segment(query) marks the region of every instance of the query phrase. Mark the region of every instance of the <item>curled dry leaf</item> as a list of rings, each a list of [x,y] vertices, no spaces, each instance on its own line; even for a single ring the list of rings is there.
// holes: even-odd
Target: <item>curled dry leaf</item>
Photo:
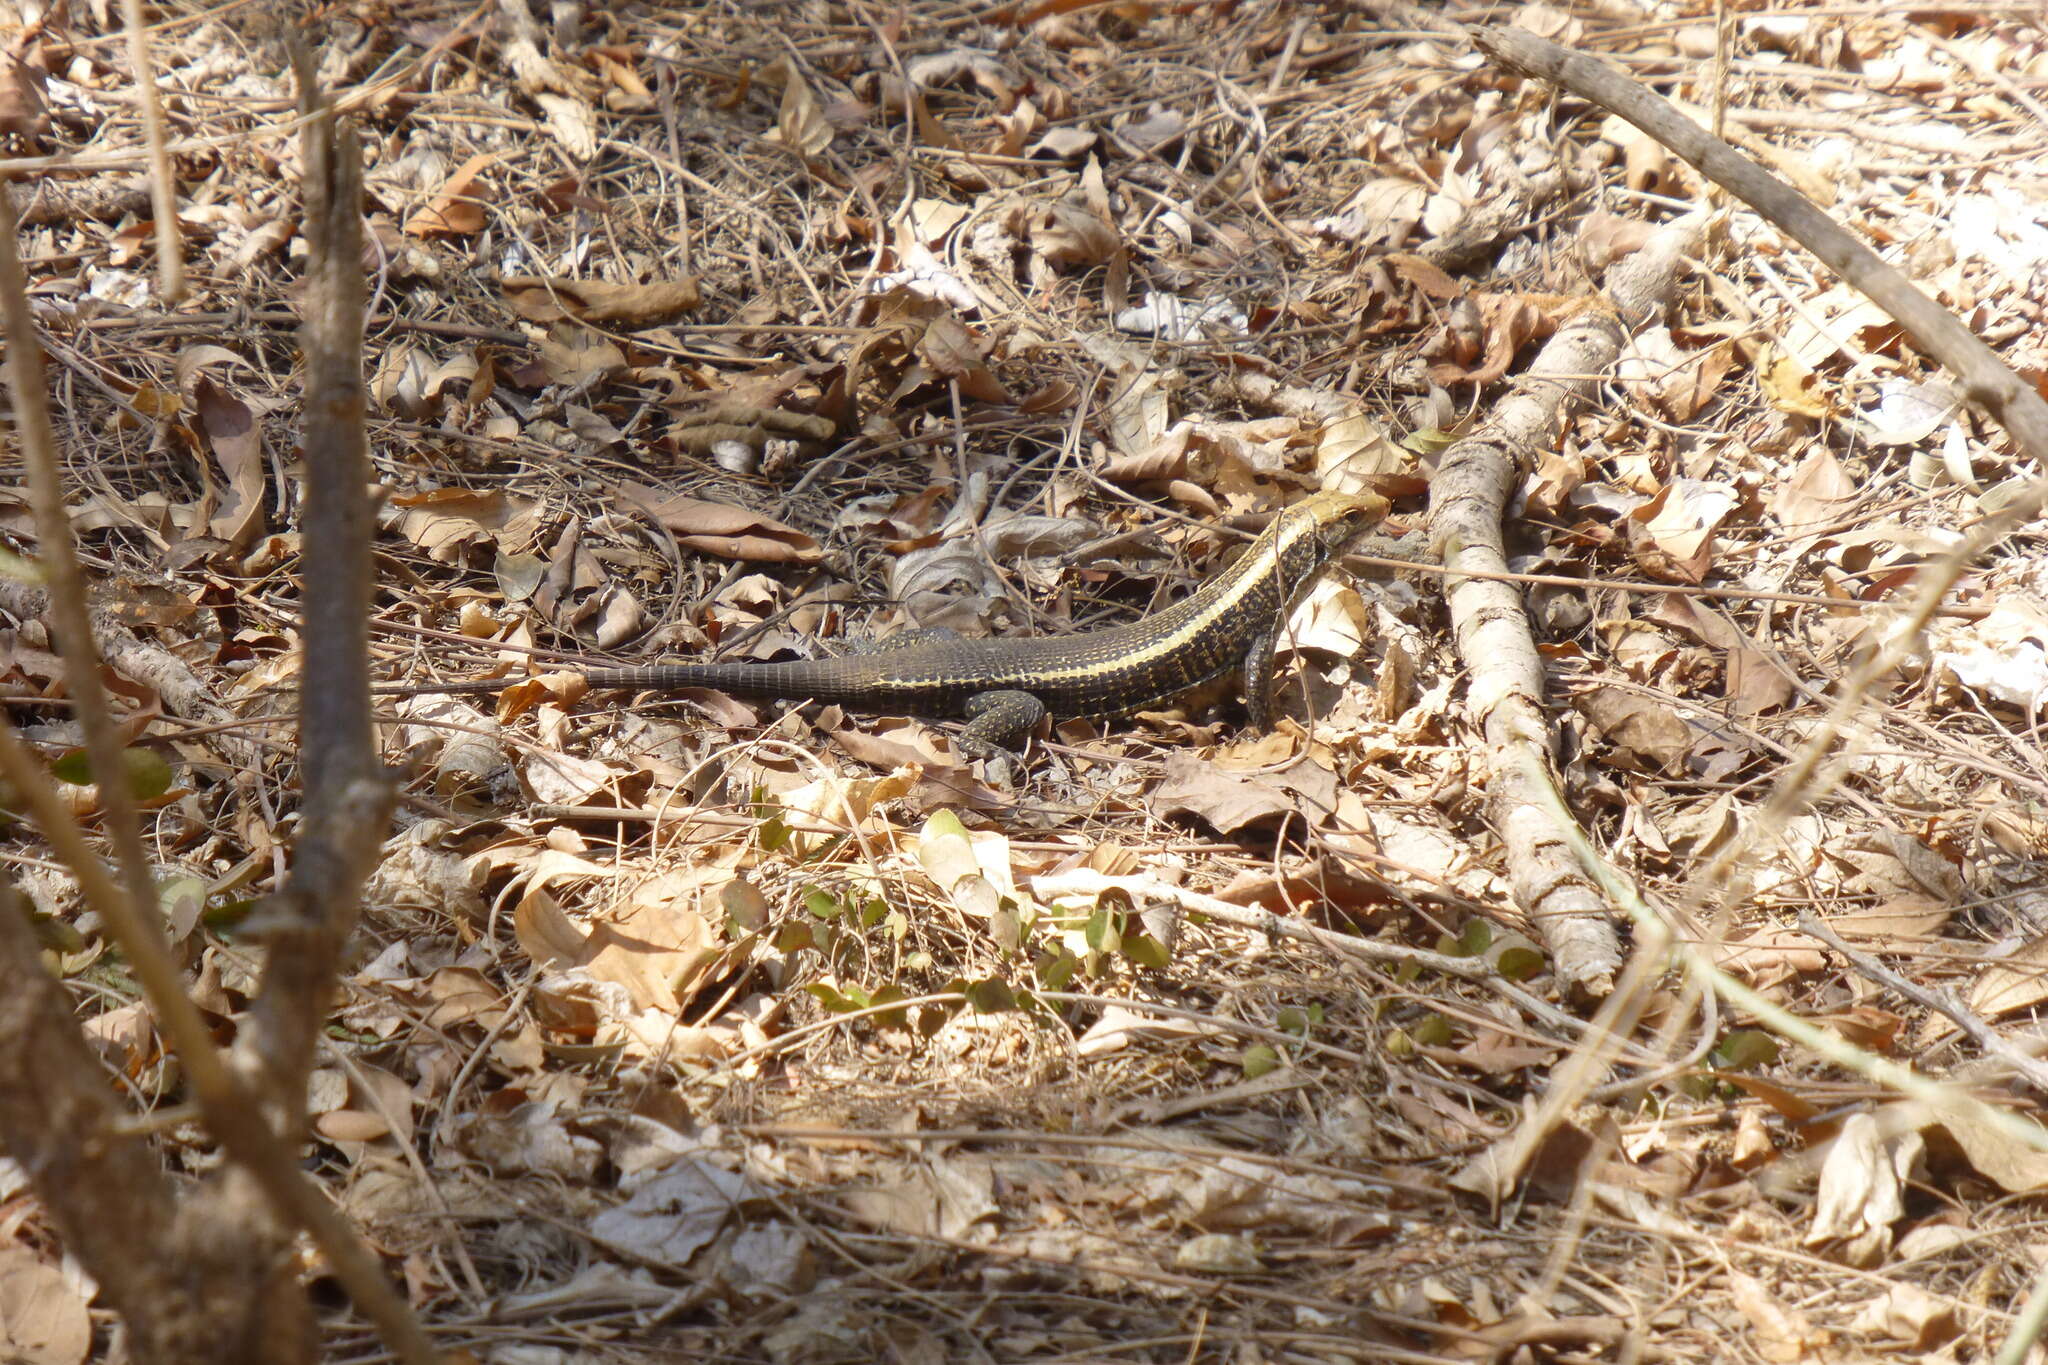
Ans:
[[[598,129],[591,106],[582,99],[541,91],[531,96],[546,114],[546,125],[557,141],[574,161],[587,162],[596,156],[599,146]]]
[[[1931,640],[1933,672],[1940,680],[2004,705],[2033,710],[2048,702],[2048,603],[2015,592],[1996,599],[1985,619],[1969,623],[1941,622],[1934,628]]]
[[[451,563],[459,559],[467,546],[485,540],[507,549],[522,550],[531,546],[537,504],[496,489],[481,491],[451,488],[416,494],[398,494],[389,499],[386,522],[436,562]]]
[[[31,154],[40,151],[42,135],[47,131],[49,120],[44,94],[48,76],[48,67],[43,35],[43,21],[31,24],[8,45],[0,70],[0,137],[18,139]]]
[[[834,135],[830,122],[826,119],[815,94],[804,80],[792,72],[787,74],[776,128],[766,134],[764,140],[779,143],[808,157],[819,155],[831,144]]]
[[[1611,758],[1637,770],[1675,775],[1682,771],[1696,739],[1695,731],[1664,702],[1647,692],[1598,685],[1575,696],[1574,703],[1611,747]]]
[[[580,970],[592,980],[621,987],[633,1011],[659,1010],[671,1018],[696,992],[705,975],[718,961],[722,946],[715,910],[717,886],[730,879],[723,870],[675,870],[625,890],[621,899],[592,917],[587,927],[571,919],[548,890],[532,887],[515,910],[514,929],[522,948],[535,963],[557,973]],[[707,902],[715,911],[709,918],[699,910]]]
[[[814,538],[763,515],[736,506],[680,496],[664,496],[658,489],[637,485],[623,485],[619,491],[642,505],[689,550],[724,558],[764,562],[813,563],[822,558],[822,548]]]
[[[2033,1006],[2048,998],[2048,937],[2037,936],[2002,956],[1972,981],[1966,995],[1966,1004],[1971,1011],[1986,1018],[1994,1018]],[[1934,1025],[1941,1033],[1948,1032],[1950,1028]]]
[[[781,793],[778,798],[787,826],[801,831],[841,834],[863,825],[883,803],[900,799],[912,788],[913,780],[908,773],[894,773],[881,778],[825,777]]]
[[[700,306],[700,294],[696,276],[631,284],[597,280],[578,280],[555,276],[505,276],[499,283],[509,308],[530,321],[553,323],[567,318],[590,323],[630,327],[651,325],[671,320]]]
[[[962,393],[981,402],[1006,403],[1011,401],[1008,392],[985,364],[981,350],[970,332],[957,318],[947,315],[933,319],[917,345],[917,353],[939,375],[958,382]]]
[[[407,219],[403,229],[407,234],[418,237],[471,235],[481,231],[487,221],[484,204],[487,199],[486,188],[480,180],[481,173],[499,160],[496,154],[484,153],[473,157],[451,174],[430,202]]]
[[[1117,230],[1076,199],[1063,199],[1026,211],[1020,235],[1027,238],[1035,252],[1052,265],[1089,268],[1106,264],[1122,248]]]
[[[1317,219],[1312,226],[1317,233],[1352,243],[1398,245],[1411,237],[1420,221],[1429,196],[1426,187],[1412,180],[1385,176],[1361,187],[1335,214]]]
[[[1851,1265],[1870,1266],[1880,1262],[1891,1246],[1892,1227],[1905,1213],[1904,1188],[1926,1145],[1918,1133],[1887,1134],[1877,1118],[1868,1114],[1854,1114],[1845,1121],[1822,1166],[1811,1227],[1804,1240],[1808,1247],[1834,1243],[1841,1258]]]
[[[1741,493],[1730,484],[1681,478],[1671,480],[1651,501],[1630,514],[1659,549],[1676,559],[1705,570],[1718,528],[1741,502]]]
[[[214,490],[219,505],[208,526],[213,535],[224,542],[224,554],[237,554],[264,526],[265,463],[263,459],[260,432],[249,407],[214,384],[208,376],[199,373],[194,379],[194,398],[199,422],[216,460],[228,481],[227,488]]]

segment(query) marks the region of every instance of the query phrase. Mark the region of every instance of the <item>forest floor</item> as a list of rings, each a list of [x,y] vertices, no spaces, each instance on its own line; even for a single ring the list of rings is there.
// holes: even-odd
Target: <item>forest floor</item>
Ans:
[[[2031,1014],[2048,995],[2047,565],[2038,521],[1963,573],[1910,664],[1868,691],[1832,764],[1788,817],[1759,815],[1799,749],[1946,549],[2040,474],[1870,304],[1782,233],[1628,126],[1487,63],[1457,25],[1511,22],[1621,66],[1825,206],[2038,383],[2048,376],[2048,33],[2033,10],[1779,5],[1716,29],[1714,6],[1187,3],[1070,0],[556,5],[389,0],[322,7],[302,27],[366,147],[369,431],[380,496],[374,674],[394,683],[504,676],[502,696],[381,699],[382,734],[406,792],[325,1037],[306,1159],[447,1346],[489,1361],[1221,1361],[1991,1359],[2048,1256],[2048,1158],[1999,1127],[1898,1092],[1787,1037],[1785,1015],[2027,1116],[2042,1096],[1987,1061],[1986,1037],[2038,1051]],[[222,731],[130,676],[131,731],[169,764],[148,831],[195,996],[226,1033],[246,1006],[255,953],[234,924],[291,864],[299,584],[298,151],[281,15],[248,3],[156,5],[149,34],[181,198],[174,237],[152,222],[125,37],[103,2],[36,25],[16,0],[0,134],[42,170],[15,183],[81,541],[101,595],[238,720]],[[549,662],[808,656],[906,628],[1057,634],[1134,620],[1222,565],[1269,513],[1324,486],[1376,488],[1410,544],[1323,586],[1282,648],[1276,725],[1250,734],[1237,710],[1055,725],[1009,771],[962,758],[942,724],[678,696],[581,695]],[[1560,986],[1550,939],[1518,909],[1464,659],[1422,542],[1438,454],[1483,421],[1545,337],[1603,301],[1603,270],[1692,212],[1708,214],[1669,303],[1523,469],[1505,532],[1544,669],[1558,782],[1593,847],[1706,958],[1783,1015],[1703,999],[1673,957],[1644,963],[1623,1011]],[[117,954],[29,831],[13,828],[8,851],[108,1067],[143,1106],[177,1106],[181,1083]],[[54,1273],[56,1239],[2,1166],[3,1255]],[[29,630],[0,636],[10,694],[56,696],[58,664]],[[219,1159],[203,1128],[166,1125],[165,1160],[196,1172]],[[368,1326],[334,1307],[336,1358],[380,1359]],[[57,753],[67,713],[14,701],[17,723]],[[34,552],[25,494],[0,486],[7,543]],[[183,252],[184,295],[164,298],[163,242]]]

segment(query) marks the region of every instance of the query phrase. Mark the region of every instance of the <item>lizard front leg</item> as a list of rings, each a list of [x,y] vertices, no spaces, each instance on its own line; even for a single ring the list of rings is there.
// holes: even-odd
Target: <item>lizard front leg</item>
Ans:
[[[1015,751],[1048,713],[1045,704],[1034,694],[1016,689],[999,689],[978,694],[967,701],[961,709],[968,720],[957,741],[961,750],[971,756],[983,758],[1016,757]]]

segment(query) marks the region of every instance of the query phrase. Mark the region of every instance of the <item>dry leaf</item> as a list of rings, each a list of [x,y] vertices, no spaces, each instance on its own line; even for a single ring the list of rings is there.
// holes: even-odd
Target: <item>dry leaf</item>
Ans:
[[[41,152],[41,137],[48,128],[49,120],[44,95],[48,74],[47,56],[43,38],[43,21],[29,24],[8,46],[0,62],[5,72],[0,74],[0,137],[20,138],[24,152],[32,155]],[[46,11],[52,15],[62,11]]]
[[[535,322],[556,322],[568,318],[596,324],[636,327],[668,321],[699,306],[700,298],[696,277],[635,283],[569,279],[555,276],[506,276],[498,282],[508,305],[519,315]]]
[[[1859,499],[1861,491],[1831,450],[1819,446],[1797,466],[1790,477],[1777,482],[1771,497],[1771,511],[1789,535],[1808,535],[1824,526],[1841,521]]]
[[[597,124],[591,107],[582,99],[550,92],[535,92],[532,97],[546,115],[546,125],[557,141],[575,162],[587,162],[596,156],[599,145]]]
[[[1831,1146],[1822,1167],[1812,1221],[1804,1241],[1810,1247],[1836,1242],[1836,1251],[1847,1264],[1868,1267],[1880,1262],[1891,1247],[1892,1225],[1905,1215],[1904,1188],[1925,1147],[1918,1133],[1889,1135],[1873,1114],[1851,1114]]]
[[[1967,1009],[1985,1018],[1994,1018],[2035,1005],[2048,998],[2048,936],[2037,936],[1992,963],[1971,982],[1966,997]]]
[[[1821,418],[1831,415],[1836,406],[1831,391],[1823,387],[1821,380],[1806,364],[1782,346],[1771,344],[1766,346],[1758,371],[1758,379],[1765,395],[1778,410],[1804,417]]]
[[[1574,703],[1611,747],[1613,759],[1638,770],[1676,775],[1683,771],[1685,761],[1694,746],[1695,732],[1669,705],[1654,696],[1636,690],[1597,685],[1573,696]]]
[[[554,326],[540,344],[539,351],[543,372],[550,383],[580,389],[623,372],[626,367],[625,356],[618,346],[602,334],[572,323],[564,322]]]
[[[1003,386],[989,370],[973,337],[959,320],[948,314],[932,320],[917,345],[917,353],[940,375],[959,382],[963,394],[982,402],[1007,403],[1011,400]]]
[[[87,1309],[76,1285],[57,1266],[43,1263],[28,1247],[16,1244],[0,1248],[0,1359],[20,1365],[77,1365],[88,1358],[94,1333]]]
[[[679,1270],[727,1224],[764,1196],[746,1176],[691,1158],[665,1168],[641,1185],[626,1203],[599,1213],[588,1225],[591,1237],[639,1262],[650,1262]]]
[[[529,547],[533,520],[539,505],[497,489],[481,491],[451,488],[391,497],[388,504],[398,532],[439,563],[454,562],[469,544],[488,539],[505,548],[522,550]]]
[[[479,180],[481,173],[499,159],[496,154],[486,153],[474,156],[449,176],[429,204],[413,213],[405,223],[404,232],[415,237],[472,235],[482,230],[488,220],[483,204],[485,188]]]
[[[785,82],[776,128],[766,135],[766,140],[781,143],[809,157],[822,153],[833,139],[833,131],[809,85],[792,71]]]
[[[625,484],[620,492],[642,503],[655,518],[676,536],[684,548],[725,558],[757,561],[811,563],[822,557],[823,549],[813,538],[768,517],[738,507],[681,496],[665,496],[655,488]]]
[[[1051,264],[1090,267],[1106,264],[1120,249],[1120,240],[1115,229],[1092,212],[1085,204],[1067,198],[1043,206],[1026,219],[1026,234],[1034,250]]]
[[[261,437],[252,411],[238,399],[220,389],[202,373],[194,379],[195,410],[215,458],[228,482],[225,490],[220,490],[219,507],[209,523],[209,531],[224,543],[224,554],[237,555],[264,527],[266,468],[262,455]]]
[[[1732,1301],[1754,1328],[1750,1344],[1761,1358],[1776,1365],[1797,1365],[1801,1362],[1820,1359],[1833,1340],[1831,1334],[1814,1326],[1806,1316],[1781,1304],[1760,1281],[1742,1272],[1730,1270],[1728,1274]]]
[[[1151,794],[1150,805],[1161,816],[1186,815],[1201,820],[1220,833],[1226,835],[1255,824],[1275,821],[1296,812],[1298,804],[1294,794],[1274,780],[1229,773],[1191,751],[1179,748],[1167,757],[1164,778]]]
[[[1954,1297],[1934,1294],[1909,1283],[1893,1279],[1885,1281],[1885,1292],[1869,1302],[1851,1323],[1852,1330],[1892,1338],[1924,1360],[1956,1337],[1961,1329]]]

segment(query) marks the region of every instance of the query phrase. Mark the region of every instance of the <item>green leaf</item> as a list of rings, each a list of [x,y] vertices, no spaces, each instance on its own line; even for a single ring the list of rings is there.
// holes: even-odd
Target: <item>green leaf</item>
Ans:
[[[1460,932],[1458,939],[1459,956],[1476,956],[1482,954],[1493,945],[1494,938],[1492,926],[1485,920],[1475,918],[1467,922]]]
[[[969,1005],[979,1014],[988,1014],[1012,1011],[1018,1008],[1018,1002],[1010,987],[997,977],[967,984],[965,991]]]
[[[1503,977],[1511,981],[1524,982],[1542,971],[1545,965],[1544,955],[1536,949],[1523,945],[1516,945],[1503,949],[1496,961],[1496,968]]]
[[[966,839],[969,834],[956,811],[947,808],[935,811],[927,820],[921,833],[923,838],[949,837]]]
[[[202,911],[201,922],[211,930],[221,933],[230,933],[253,913],[259,902],[259,898],[242,898],[208,906]]]
[[[40,586],[45,582],[43,573],[38,565],[9,551],[0,548],[0,576],[31,586]]]
[[[870,1001],[871,1006],[885,1006],[907,998],[906,993],[897,985],[892,983],[873,992]],[[884,1009],[875,1016],[878,1022],[886,1027],[901,1028],[907,1024],[906,1013],[903,1009]]]
[[[1412,433],[1399,443],[1403,447],[1419,455],[1431,457],[1454,444],[1457,438],[1451,433],[1435,428]]]
[[[1749,1070],[1776,1062],[1780,1055],[1779,1043],[1773,1035],[1757,1029],[1734,1030],[1724,1037],[1709,1055],[1709,1061],[1718,1069],[1736,1071]]]
[[[807,886],[802,893],[805,907],[812,915],[821,920],[835,920],[844,910],[844,904],[817,886]]]
[[[148,748],[128,747],[121,751],[126,787],[134,798],[141,801],[153,800],[170,789],[173,779],[172,769],[163,756]],[[83,786],[93,783],[89,757],[84,749],[74,749],[59,758],[52,766],[53,775],[67,784]]]
[[[793,837],[789,827],[778,814],[765,814],[756,828],[756,837],[763,851],[776,852],[788,847]]]
[[[1156,971],[1165,969],[1171,962],[1171,950],[1162,942],[1142,932],[1125,935],[1122,941],[1121,950],[1123,956],[1137,965]]]
[[[1090,915],[1084,929],[1084,938],[1091,952],[1098,954],[1115,953],[1120,938],[1115,923],[1115,916],[1099,904]]]
[[[824,1008],[833,1013],[846,1013],[858,1007],[845,995],[827,982],[814,982],[806,985],[804,989],[822,1004]]]
[[[1041,954],[1035,966],[1036,978],[1044,989],[1063,992],[1083,965],[1078,957],[1062,949]]]
[[[174,780],[174,773],[168,761],[154,749],[142,747],[131,747],[122,750],[130,792],[139,801],[149,801],[161,796],[170,790]]]
[[[1406,1059],[1413,1056],[1416,1051],[1415,1041],[1404,1030],[1394,1027],[1385,1036],[1381,1047],[1385,1054],[1396,1059]]]
[[[1432,1013],[1419,1020],[1413,1031],[1413,1038],[1419,1046],[1446,1046],[1453,1040],[1453,1025],[1444,1015]]]
[[[1280,1064],[1279,1054],[1269,1045],[1261,1043],[1246,1048],[1241,1059],[1241,1068],[1246,1080],[1255,1080],[1277,1069]]]
[[[1307,1038],[1310,1020],[1306,1011],[1298,1007],[1288,1006],[1278,1011],[1275,1024],[1277,1029],[1299,1038]]]
[[[819,947],[811,925],[801,922],[791,922],[778,927],[773,939],[774,948],[785,954]]]
[[[890,913],[887,904],[879,898],[869,898],[862,907],[859,918],[861,928],[870,928],[885,918]]]

